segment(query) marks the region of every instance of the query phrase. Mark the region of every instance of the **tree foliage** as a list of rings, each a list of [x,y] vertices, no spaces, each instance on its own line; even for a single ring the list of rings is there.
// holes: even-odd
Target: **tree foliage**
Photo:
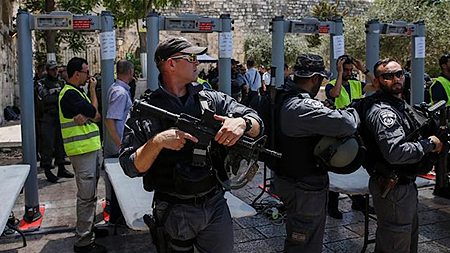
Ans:
[[[124,27],[128,27],[132,24],[137,24],[139,19],[144,19],[149,11],[153,9],[160,9],[170,5],[173,6],[177,6],[181,4],[182,0],[103,0],[103,5],[115,15],[115,23],[120,26]],[[146,48],[146,37],[145,33],[140,32],[138,27],[138,32],[141,52],[145,52]]]
[[[374,0],[367,12],[357,16],[347,16],[348,11],[338,12],[338,2],[334,5],[324,2],[320,2],[313,10],[312,15],[324,20],[329,20],[334,16],[338,17],[343,16],[344,25],[345,49],[346,54],[354,55],[356,58],[365,59],[366,53],[365,23],[372,19],[377,19],[381,22],[392,22],[397,20],[411,23],[423,20],[426,26],[426,72],[432,76],[436,76],[440,73],[439,59],[443,54],[450,51],[450,44],[446,35],[450,33],[450,0]],[[316,53],[323,56],[327,63],[329,53],[328,36],[321,36],[322,43],[317,40],[318,36],[309,37],[306,44],[304,39],[292,39],[286,34],[285,45],[285,56],[286,62],[292,63],[298,53],[305,52]],[[256,61],[266,65],[270,63],[271,57],[271,37],[264,33],[253,32],[247,36],[244,47],[247,58],[254,58]],[[411,56],[411,37],[394,37],[380,36],[380,58],[390,57],[399,60],[403,65]],[[309,48],[306,46],[314,46]]]
[[[339,5],[340,5],[340,1],[336,1],[336,3],[332,4],[326,1],[322,0],[321,0],[317,5],[312,8],[311,15],[316,18],[317,18],[322,21],[331,21],[337,18],[341,18],[345,17],[348,13],[349,11],[346,9],[341,12],[338,11]],[[308,46],[313,48],[321,45],[321,39],[320,35],[316,34],[317,35],[311,35],[307,36]]]
[[[448,26],[450,19],[450,1],[406,0],[407,1],[394,0],[375,0],[367,13],[359,17],[348,17],[344,18],[345,30],[345,38],[346,52],[361,58],[365,58],[365,28],[364,24],[371,19],[377,19],[381,22],[391,22],[399,20],[411,23],[421,20],[425,21],[426,29],[426,70],[431,76],[435,76],[439,74],[440,70],[438,62],[443,53],[450,51],[450,45],[445,35],[450,33],[450,27]],[[407,37],[389,37],[381,36],[380,43],[380,58],[390,57],[398,60],[404,64],[411,56],[411,38]]]
[[[86,32],[62,31],[36,31],[35,33],[38,51],[35,56],[37,62],[46,61],[46,52],[53,52],[58,55],[61,51],[60,46],[62,42],[69,44],[69,49],[73,50],[75,53],[83,51],[86,49],[86,40],[87,34]],[[100,4],[100,0],[60,0],[56,2],[55,0],[25,0],[23,3],[24,7],[33,13],[47,13],[54,10],[69,11],[75,14],[85,14],[91,12],[94,8]]]
[[[267,33],[257,31],[252,33],[248,34],[244,43],[244,51],[247,59],[254,59],[257,64],[261,65],[270,66],[271,62],[272,50],[272,43],[271,36],[267,36]],[[293,34],[286,34],[284,42],[284,53],[285,63],[292,67],[294,65],[297,56],[302,53],[313,53],[320,54],[318,53],[325,50],[322,47],[312,48],[307,48],[307,41],[305,37]]]

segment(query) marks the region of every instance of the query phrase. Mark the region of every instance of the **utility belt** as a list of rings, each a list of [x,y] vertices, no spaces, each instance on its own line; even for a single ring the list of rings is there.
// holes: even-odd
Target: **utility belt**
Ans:
[[[167,202],[170,204],[177,204],[196,205],[200,205],[204,203],[208,200],[214,197],[218,194],[220,193],[224,194],[222,190],[218,188],[215,188],[206,194],[202,196],[197,196],[190,198],[185,199],[179,198],[175,196],[160,192],[155,192],[155,193],[154,197],[156,201],[162,201]]]
[[[386,177],[380,176],[375,175],[374,177],[377,181],[382,193],[382,198],[386,198],[387,194],[398,185],[408,185],[414,183],[416,179],[416,177],[410,177],[402,176],[398,177],[398,176],[394,174],[390,177]]]

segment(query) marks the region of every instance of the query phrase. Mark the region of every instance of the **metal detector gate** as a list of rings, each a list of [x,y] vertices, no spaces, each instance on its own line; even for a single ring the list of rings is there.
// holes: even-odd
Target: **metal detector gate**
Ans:
[[[85,31],[101,31],[101,37],[109,37],[101,41],[105,43],[110,42],[106,45],[101,45],[102,51],[101,70],[102,84],[102,104],[104,112],[107,112],[107,92],[110,86],[114,81],[114,74],[115,42],[113,16],[110,11],[102,11],[100,15],[75,15],[69,12],[53,12],[49,14],[31,14],[27,10],[19,9],[17,16],[18,34],[18,55],[20,96],[21,118],[21,132],[22,138],[23,160],[24,164],[30,164],[30,172],[25,183],[25,216],[32,207],[34,209],[32,220],[41,216],[39,210],[38,184],[37,177],[37,162],[35,139],[36,141],[35,124],[35,113],[33,103],[33,59],[31,30],[62,30]],[[106,114],[102,113],[102,118]]]
[[[305,18],[298,20],[284,20],[284,16],[276,16],[272,21],[272,65],[277,66],[276,77],[274,86],[279,87],[284,83],[284,77],[283,73],[284,65],[284,35],[287,33],[312,34],[330,34],[330,68],[333,76],[337,76],[336,67],[336,60],[339,56],[344,54],[343,22],[340,18],[332,21],[324,22],[314,18]]]
[[[379,45],[380,35],[393,36],[406,36],[411,37],[412,50],[411,51],[411,105],[418,104],[424,101],[424,80],[425,48],[425,23],[421,21],[411,24],[401,21],[396,21],[392,23],[382,23],[375,19],[371,19],[366,24],[366,63],[370,70],[373,71],[373,67],[379,59]]]
[[[159,72],[154,61],[154,53],[159,41],[159,31],[163,30],[178,31],[189,33],[206,33],[219,32],[219,90],[231,96],[231,65],[232,47],[233,43],[231,29],[232,20],[229,14],[221,14],[219,18],[199,17],[193,14],[184,14],[177,17],[167,17],[161,16],[156,12],[149,12],[146,19],[147,33],[147,87],[151,90],[156,90],[158,87],[158,78]]]

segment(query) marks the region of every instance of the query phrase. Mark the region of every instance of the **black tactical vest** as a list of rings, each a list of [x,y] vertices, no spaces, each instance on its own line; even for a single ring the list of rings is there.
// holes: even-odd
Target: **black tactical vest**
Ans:
[[[150,191],[169,193],[173,193],[181,195],[191,196],[206,192],[218,186],[218,182],[210,162],[211,161],[207,160],[207,166],[203,167],[195,167],[191,165],[194,145],[192,141],[187,141],[185,146],[179,151],[163,149],[160,153],[147,173],[144,175],[143,182],[145,190]],[[150,121],[144,119],[143,115],[133,115],[133,118],[142,118],[142,124],[148,125],[144,129],[149,127],[153,133],[158,133],[166,130],[174,126],[174,122],[165,121],[159,118],[152,117]],[[183,108],[187,110],[182,112],[199,118],[202,116],[200,102],[198,107]],[[171,112],[179,114],[180,112],[176,112],[158,102],[157,106],[154,100],[150,99],[146,99],[147,103],[154,105]],[[198,100],[198,95],[194,95],[197,102]],[[148,140],[153,136],[148,136]],[[147,98],[152,97],[149,94]]]
[[[361,123],[359,132],[362,137],[367,150],[367,155],[363,165],[370,175],[375,175],[389,177],[394,173],[400,177],[412,178],[416,176],[420,173],[424,173],[430,171],[437,158],[436,158],[434,153],[429,153],[424,156],[420,162],[411,164],[390,164],[383,156],[377,144],[376,137],[373,133],[369,131],[365,123],[365,119],[368,111],[375,103],[382,101],[389,104],[405,115],[408,122],[408,125],[402,119],[400,123],[405,131],[405,139],[412,131],[420,126],[420,122],[424,121],[423,117],[413,108],[404,101],[389,94],[382,93],[380,92],[366,98],[362,110],[362,116],[360,113]],[[411,142],[418,141],[423,138],[421,134],[418,134],[407,141]]]
[[[305,176],[318,175],[322,175],[326,173],[325,169],[319,166],[316,156],[314,154],[314,148],[323,136],[292,137],[286,135],[282,133],[280,125],[280,112],[283,102],[292,97],[297,96],[301,99],[303,98],[302,94],[294,94],[296,93],[282,91],[277,98],[275,126],[276,137],[275,142],[276,151],[283,153],[282,157],[277,164],[276,174],[279,176],[285,176],[293,179]]]

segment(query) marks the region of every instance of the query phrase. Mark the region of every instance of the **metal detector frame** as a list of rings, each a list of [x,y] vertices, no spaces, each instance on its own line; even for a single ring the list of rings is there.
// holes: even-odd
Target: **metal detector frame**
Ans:
[[[284,83],[284,73],[283,75],[284,67],[284,35],[287,33],[312,34],[330,34],[330,68],[333,76],[337,76],[336,65],[336,58],[339,57],[334,55],[334,43],[333,36],[343,36],[343,22],[341,18],[334,19],[333,21],[320,21],[316,18],[305,18],[298,20],[285,20],[283,16],[276,16],[272,21],[272,64],[277,67],[276,72],[275,86],[278,88]]]
[[[232,21],[229,14],[221,14],[219,18],[200,17],[193,14],[183,14],[176,17],[162,16],[157,12],[150,11],[146,17],[147,37],[147,88],[153,91],[158,89],[158,78],[159,72],[154,61],[154,53],[159,42],[159,32],[162,30],[167,30],[194,33],[206,33],[219,32],[219,44],[220,42],[220,33],[231,32],[233,27],[231,27]],[[219,52],[219,90],[231,96],[231,57],[223,57]]]
[[[36,207],[39,211],[39,203],[37,173],[37,167],[35,121],[35,112],[33,104],[34,99],[33,84],[33,62],[32,41],[31,30],[63,30],[86,31],[95,31],[108,32],[114,30],[114,17],[110,11],[102,11],[100,15],[75,15],[69,12],[53,12],[49,14],[32,14],[23,9],[19,9],[17,15],[18,37],[18,55],[20,98],[21,116],[21,129],[23,156],[23,162],[30,165],[30,172],[25,183],[25,208]],[[102,60],[101,59],[102,93],[102,103],[103,109],[102,118],[104,119],[108,106],[107,99],[107,92],[109,88],[114,81],[114,59]],[[109,138],[105,130],[103,132],[105,138]]]
[[[366,64],[372,72],[375,64],[379,59],[379,41],[381,35],[392,36],[406,36],[411,37],[412,42],[411,55],[411,105],[418,104],[424,101],[424,72],[425,58],[417,58],[415,53],[416,51],[416,38],[424,37],[426,36],[425,29],[425,25],[424,21],[420,21],[413,23],[408,23],[401,21],[396,21],[392,23],[384,23],[380,22],[376,19],[372,19],[365,24],[366,30]]]

